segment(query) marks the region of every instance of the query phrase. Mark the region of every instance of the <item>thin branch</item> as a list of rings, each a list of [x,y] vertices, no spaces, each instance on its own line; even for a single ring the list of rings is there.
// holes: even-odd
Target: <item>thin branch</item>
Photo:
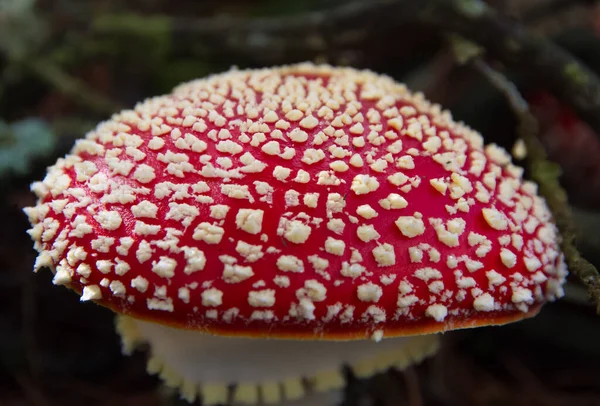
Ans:
[[[576,246],[577,231],[566,193],[559,183],[560,168],[555,164],[549,161],[543,146],[537,137],[538,133],[538,125],[537,121],[530,111],[527,103],[514,84],[507,79],[504,75],[493,69],[479,57],[471,59],[471,64],[488,79],[491,84],[504,94],[512,109],[519,119],[518,133],[527,146],[529,167],[532,179],[538,183],[541,195],[545,198],[562,237],[560,245],[570,271],[578,277],[587,287],[589,296],[596,305],[596,310],[600,315],[600,275],[594,265],[581,256]]]
[[[547,36],[556,36],[574,29],[579,29],[584,28],[589,30],[593,30],[593,20],[595,16],[588,5],[580,4],[572,4],[570,3],[552,13],[550,13],[532,21],[529,25],[532,31],[536,34]]]
[[[101,33],[111,35],[133,34],[142,36],[162,34],[169,38],[173,52],[193,53],[202,55],[230,53],[238,58],[245,58],[254,63],[266,64],[297,59],[310,59],[351,46],[368,46],[369,32],[384,27],[390,38],[405,23],[417,23],[429,25],[437,31],[454,32],[484,47],[488,54],[510,67],[528,74],[532,78],[538,80],[570,105],[600,134],[600,78],[572,55],[546,38],[537,36],[518,22],[500,14],[480,0],[373,0],[349,2],[335,8],[288,17],[246,19],[229,17],[199,19],[124,15],[99,17],[92,26]],[[392,53],[395,45],[391,43],[389,48]]]
[[[531,79],[538,80],[574,108],[596,131],[600,136],[600,78],[570,53],[546,38],[533,34],[521,24],[500,14],[479,0],[427,0],[433,5],[429,14],[422,14],[423,22],[429,22],[439,27],[459,34],[485,48],[487,54],[500,61],[509,67],[528,74]]]
[[[577,227],[579,236],[578,247],[584,256],[597,265],[600,264],[600,233],[597,231],[600,230],[600,212],[596,211],[594,212],[574,207],[573,212],[575,223]]]
[[[85,82],[69,75],[58,66],[47,60],[32,58],[22,62],[25,68],[30,70],[36,76],[43,81],[55,88],[60,92],[71,98],[75,101],[84,105],[98,113],[110,114],[122,109],[120,106],[88,86]]]
[[[246,18],[226,16],[203,18],[172,17],[159,15],[150,17],[130,13],[120,14],[107,14],[96,16],[91,24],[87,24],[95,33],[112,36],[131,35],[146,38],[168,38],[173,54],[207,56],[222,55],[235,56],[236,60],[244,58],[256,64],[277,63],[294,59],[312,59],[328,52],[344,49],[363,43],[368,36],[370,23],[384,24],[386,28],[397,26],[411,19],[393,14],[399,4],[394,0],[358,0],[344,3],[339,7],[289,16],[257,18]]]

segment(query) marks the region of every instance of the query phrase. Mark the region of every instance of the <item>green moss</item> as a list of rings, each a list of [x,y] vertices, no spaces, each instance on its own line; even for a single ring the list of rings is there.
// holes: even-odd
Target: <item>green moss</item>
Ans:
[[[464,38],[458,35],[449,35],[449,40],[456,59],[459,64],[465,64],[469,62],[475,58],[481,56],[483,50],[480,46],[475,43]]]
[[[586,85],[589,81],[589,77],[587,73],[583,69],[580,64],[575,62],[571,62],[564,67],[564,73],[567,77],[569,79],[575,82],[580,85]]]
[[[487,6],[482,1],[478,0],[455,0],[455,5],[457,10],[462,14],[466,16],[471,18],[475,18],[479,17],[485,13]]]
[[[97,53],[121,54],[132,58],[145,60],[160,61],[164,60],[170,51],[171,37],[171,20],[164,16],[146,16],[128,13],[106,14],[97,17],[92,24],[92,32],[96,34],[96,41],[91,45]]]
[[[117,14],[105,14],[101,15],[94,20],[92,24],[92,29],[97,32],[122,33],[124,34],[150,38],[151,37],[159,39],[168,37],[170,26],[170,18],[163,16],[146,16],[128,13],[121,13]]]

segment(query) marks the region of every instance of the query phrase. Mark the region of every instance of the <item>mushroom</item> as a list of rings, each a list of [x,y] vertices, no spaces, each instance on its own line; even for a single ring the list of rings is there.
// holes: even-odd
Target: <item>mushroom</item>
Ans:
[[[535,184],[522,179],[523,170],[512,164],[508,152],[494,144],[485,146],[481,134],[452,119],[450,114],[390,78],[367,71],[307,63],[259,70],[234,70],[181,85],[170,94],[149,99],[103,123],[75,144],[72,152],[49,169],[44,180],[31,185],[39,199],[36,206],[24,209],[34,227],[29,232],[39,253],[34,268],[51,267],[56,285],[65,285],[81,294],[81,301],[94,301],[119,313],[117,324],[126,354],[140,343],[148,343],[151,355],[147,366],[190,401],[201,395],[206,406],[222,402],[271,403],[300,398],[308,387],[318,393],[343,386],[341,365],[348,365],[362,378],[392,366],[403,367],[435,352],[439,332],[515,321],[536,315],[543,303],[560,297],[567,272],[551,215]]]

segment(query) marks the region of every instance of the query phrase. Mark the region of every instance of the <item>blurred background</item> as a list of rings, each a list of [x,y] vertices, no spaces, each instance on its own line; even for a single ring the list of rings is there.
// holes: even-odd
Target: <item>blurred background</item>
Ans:
[[[516,140],[516,119],[501,94],[468,65],[457,64],[441,33],[407,16],[378,16],[367,12],[351,19],[335,19],[349,6],[369,8],[370,0],[181,0],[0,0],[0,406],[103,405],[167,405],[156,380],[145,373],[145,353],[140,351],[132,357],[123,358],[110,311],[93,304],[80,304],[75,293],[52,285],[50,272],[31,273],[35,255],[21,208],[35,203],[28,184],[43,177],[46,167],[68,152],[75,140],[112,113],[147,97],[168,92],[179,83],[236,66],[245,68],[309,60],[365,68],[388,74],[451,110],[456,119],[463,120],[484,134],[484,139],[510,148]],[[562,301],[546,306],[537,318],[500,328],[485,328],[446,334],[441,354],[421,365],[403,372],[390,371],[363,382],[348,374],[345,405],[471,406],[600,405],[600,322],[583,286],[573,277]],[[551,158],[562,167],[561,182],[568,193],[580,234],[579,247],[586,259],[600,266],[600,137],[570,106],[556,98],[540,77],[525,70],[508,69],[504,72],[518,85],[540,123],[540,137]],[[600,2],[579,0],[490,0],[488,4],[527,26],[535,35],[555,41],[600,74]],[[278,27],[284,27],[286,34],[278,35]]]

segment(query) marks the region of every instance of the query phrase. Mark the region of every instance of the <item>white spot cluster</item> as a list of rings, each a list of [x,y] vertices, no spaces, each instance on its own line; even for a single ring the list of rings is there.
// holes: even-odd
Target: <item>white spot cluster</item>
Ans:
[[[371,333],[417,321],[460,324],[467,317],[485,318],[491,311],[498,315],[529,311],[533,306],[560,296],[566,272],[549,212],[534,185],[522,179],[522,170],[511,163],[509,154],[496,145],[485,146],[479,133],[452,121],[450,114],[390,79],[367,71],[303,64],[271,69],[228,72],[178,86],[171,95],[152,98],[116,115],[78,141],[71,153],[50,168],[44,180],[31,185],[39,204],[25,210],[33,226],[29,232],[39,253],[35,268],[52,267],[55,284],[70,284],[82,291],[81,300],[96,300],[131,312],[201,326],[234,326],[240,323],[307,323],[319,332],[334,324]]]

